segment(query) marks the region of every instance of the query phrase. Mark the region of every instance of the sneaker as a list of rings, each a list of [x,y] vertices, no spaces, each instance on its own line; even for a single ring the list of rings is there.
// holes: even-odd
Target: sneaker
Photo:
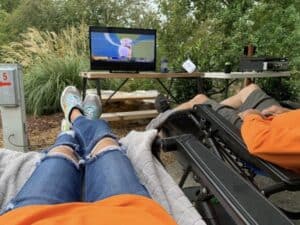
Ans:
[[[171,109],[170,104],[168,100],[164,95],[160,94],[156,97],[155,102],[155,104],[154,102],[155,107],[159,113],[165,112],[166,110]]]
[[[83,111],[87,118],[94,120],[99,119],[100,115],[101,117],[102,110],[102,106],[101,101],[98,95],[94,94],[87,94],[83,102]]]
[[[61,107],[64,113],[65,117],[66,120],[70,123],[71,123],[70,118],[71,111],[75,108],[81,110],[79,111],[83,112],[82,108],[82,104],[81,97],[80,93],[76,87],[72,86],[69,86],[65,88],[61,95],[60,101]]]

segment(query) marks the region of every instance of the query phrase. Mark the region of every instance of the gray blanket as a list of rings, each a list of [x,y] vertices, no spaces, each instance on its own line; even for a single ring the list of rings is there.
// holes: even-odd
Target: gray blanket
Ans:
[[[141,132],[131,131],[126,137],[121,139],[120,141],[127,150],[127,153],[141,181],[146,187],[154,200],[164,207],[179,225],[204,225],[205,223],[190,202],[185,196],[179,187],[162,166],[153,156],[151,152],[151,145],[157,134],[157,130],[149,130],[145,132]],[[4,207],[7,202],[18,192],[34,170],[36,164],[43,155],[37,152],[23,153],[16,152],[4,149],[0,149],[0,209]]]
[[[177,111],[175,109],[171,109],[169,110],[168,110],[164,112],[159,114],[158,116],[151,120],[149,124],[147,125],[146,130],[156,129],[160,128],[160,127],[169,117],[170,116]]]
[[[43,154],[35,152],[31,152],[25,153],[4,149],[0,149],[0,212],[7,203],[20,189],[26,181],[30,176],[35,168],[37,163],[43,155]]]

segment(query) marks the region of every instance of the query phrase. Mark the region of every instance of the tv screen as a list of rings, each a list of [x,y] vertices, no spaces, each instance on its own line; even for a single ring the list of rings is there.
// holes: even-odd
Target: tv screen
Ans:
[[[91,26],[89,30],[90,52],[91,70],[99,70],[122,71],[155,71],[156,59],[156,30],[148,29],[119,28],[113,27],[97,27]]]

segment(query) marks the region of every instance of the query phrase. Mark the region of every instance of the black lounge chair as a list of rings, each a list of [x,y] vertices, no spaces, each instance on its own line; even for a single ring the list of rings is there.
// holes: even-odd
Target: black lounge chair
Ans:
[[[235,224],[293,224],[289,219],[300,219],[300,212],[292,212],[275,206],[267,198],[272,195],[286,190],[291,191],[295,191],[300,190],[300,175],[284,169],[256,157],[250,155],[240,135],[240,131],[224,118],[220,115],[211,109],[210,105],[197,105],[191,110],[179,111],[171,115],[162,125],[161,129],[167,137],[159,140],[160,147],[165,151],[171,151],[176,150],[175,154],[178,160],[184,167],[185,171],[179,184],[182,188],[189,173],[192,172],[200,183],[198,187],[189,188],[185,190],[190,199],[195,202],[196,206],[201,212],[208,224],[220,224],[211,203],[211,198],[215,196]],[[255,184],[254,178],[258,172],[271,178],[275,183],[262,189]]]

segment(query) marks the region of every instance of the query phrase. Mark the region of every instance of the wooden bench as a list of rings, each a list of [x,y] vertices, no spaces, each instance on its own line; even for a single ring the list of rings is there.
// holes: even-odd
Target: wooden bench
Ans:
[[[158,114],[157,110],[141,110],[137,111],[122,112],[108,113],[103,113],[101,116],[101,118],[107,121],[122,121],[133,120],[144,119],[148,119],[156,117]]]
[[[107,121],[126,121],[130,120],[149,119],[156,117],[158,114],[157,110],[153,109],[149,110],[144,110],[132,111],[122,112],[102,113],[101,118],[106,120]],[[144,100],[147,101],[153,101],[154,103],[154,99],[158,96],[159,92],[156,90],[145,91],[143,90],[136,90],[138,91],[130,92],[124,92],[120,91],[115,94],[110,100],[109,102],[113,102],[134,101],[140,101]],[[112,90],[101,90],[101,98],[102,102],[105,102],[113,92]],[[86,91],[89,94],[97,94],[96,90],[94,89],[90,89]]]
[[[146,91],[142,90],[136,90],[138,91],[130,92],[122,92],[120,91],[115,94],[110,100],[110,102],[122,101],[129,100],[153,100],[158,96],[159,92],[156,90],[150,90]],[[101,90],[101,99],[104,103],[106,101],[113,92],[112,90]],[[97,93],[95,89],[90,89],[86,91],[88,92],[86,93],[91,93],[95,94]]]

